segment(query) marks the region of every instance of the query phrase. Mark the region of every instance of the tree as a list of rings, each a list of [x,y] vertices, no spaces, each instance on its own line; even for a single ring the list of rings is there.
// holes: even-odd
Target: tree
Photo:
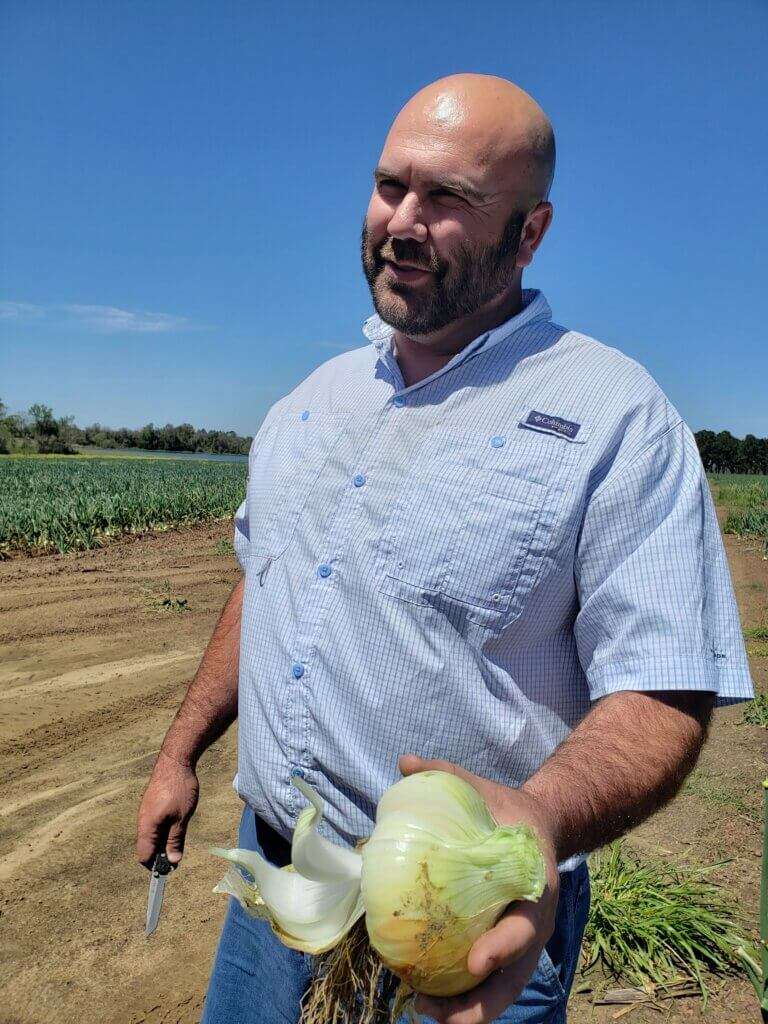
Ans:
[[[740,442],[728,431],[722,431],[716,434],[712,446],[712,471],[721,473],[726,472],[738,472]]]
[[[9,454],[13,448],[13,440],[11,432],[6,420],[7,412],[7,407],[0,398],[0,454]]]
[[[32,421],[34,433],[43,437],[53,437],[58,436],[58,422],[54,417],[52,408],[42,404],[33,404],[29,409],[29,415]]]
[[[713,471],[713,461],[715,440],[716,434],[710,430],[702,430],[695,433],[694,437],[696,441],[704,468],[707,472]]]
[[[146,450],[156,451],[161,447],[159,431],[155,428],[153,422],[150,423],[139,429],[136,434],[137,446]]]
[[[762,442],[755,435],[747,434],[741,444],[741,471],[747,473],[758,473],[762,472]]]

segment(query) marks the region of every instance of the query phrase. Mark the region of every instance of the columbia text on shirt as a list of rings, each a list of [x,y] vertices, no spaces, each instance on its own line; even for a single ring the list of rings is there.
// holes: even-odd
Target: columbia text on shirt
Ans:
[[[522,312],[471,342],[441,369],[407,388],[392,349],[392,329],[374,314],[362,325],[368,344],[328,360],[270,409],[250,448],[247,497],[236,513],[235,547],[245,578],[241,636],[237,792],[263,818],[288,839],[305,801],[289,780],[301,771],[326,804],[321,833],[347,845],[371,833],[378,799],[399,777],[397,758],[406,751],[454,762],[479,775],[515,787],[529,778],[587,713],[593,701],[617,691],[699,690],[715,692],[720,705],[754,697],[723,541],[693,434],[646,369],[617,350],[557,324],[541,291],[525,290]]]

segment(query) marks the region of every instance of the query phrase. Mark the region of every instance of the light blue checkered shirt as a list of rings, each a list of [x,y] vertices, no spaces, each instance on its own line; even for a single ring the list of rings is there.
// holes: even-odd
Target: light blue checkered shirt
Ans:
[[[407,388],[392,349],[392,330],[375,314],[362,325],[369,344],[329,359],[270,409],[251,446],[247,498],[236,514],[235,548],[246,577],[241,640],[237,792],[287,839],[305,802],[289,781],[298,768],[326,802],[325,836],[349,844],[372,832],[377,800],[399,776],[396,759],[404,751],[449,760],[490,779],[517,787],[533,774],[599,698],[619,690],[715,690],[722,705],[754,696],[730,575],[707,482],[692,432],[644,368],[615,349],[553,323],[549,306],[540,291],[526,290],[522,312],[471,342],[440,370]]]

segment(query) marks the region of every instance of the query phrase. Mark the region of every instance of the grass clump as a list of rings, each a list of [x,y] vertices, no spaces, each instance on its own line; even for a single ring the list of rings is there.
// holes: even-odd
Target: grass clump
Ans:
[[[737,483],[720,483],[718,490],[718,502],[725,505],[747,508],[751,506],[757,506],[768,503],[768,481],[763,477],[747,479],[741,477]]]
[[[768,693],[761,693],[753,700],[748,702],[745,706],[743,716],[744,723],[768,728]]]
[[[741,511],[730,512],[726,519],[723,529],[725,534],[751,535],[765,538],[768,533],[768,509],[758,506],[748,506]]]
[[[705,979],[706,974],[722,975],[737,973],[744,968],[739,949],[752,946],[745,936],[734,903],[721,886],[706,879],[705,873],[717,865],[694,869],[682,869],[667,863],[642,862],[628,853],[620,842],[615,842],[596,857],[591,870],[592,902],[584,940],[584,974],[599,964],[609,976],[643,988],[658,986],[662,992],[685,977],[696,984],[706,1005],[709,991]]]
[[[143,588],[145,601],[148,607],[156,611],[182,613],[191,611],[187,598],[173,596],[170,581],[166,580],[162,587],[152,584],[147,585]]]

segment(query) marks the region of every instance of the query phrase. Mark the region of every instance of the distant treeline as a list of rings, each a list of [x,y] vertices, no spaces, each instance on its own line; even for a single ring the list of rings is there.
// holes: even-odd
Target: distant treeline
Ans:
[[[714,432],[709,430],[702,430],[694,433],[704,467],[707,472],[758,474],[768,474],[768,438],[758,438],[754,435],[748,433],[744,439],[735,438],[729,431]]]
[[[252,438],[240,436],[232,431],[198,429],[189,424],[157,426],[151,423],[134,430],[123,428],[112,429],[97,423],[82,428],[76,425],[73,417],[56,417],[51,408],[42,404],[34,404],[26,412],[10,414],[0,400],[0,453],[24,452],[50,454],[76,454],[76,446],[92,446],[111,449],[143,449],[154,451],[199,452],[222,454],[248,454]]]
[[[51,408],[41,404],[32,405],[25,413],[8,414],[5,405],[0,400],[0,453],[23,452],[74,454],[76,445],[115,449],[137,448],[154,451],[202,452],[222,454],[248,454],[252,438],[239,436],[233,431],[208,430],[198,429],[189,424],[157,426],[151,423],[134,430],[123,428],[114,429],[95,424],[81,428],[75,425],[72,417],[55,417]],[[768,439],[749,434],[743,439],[736,438],[728,431],[700,430],[695,436],[706,472],[768,474]]]

